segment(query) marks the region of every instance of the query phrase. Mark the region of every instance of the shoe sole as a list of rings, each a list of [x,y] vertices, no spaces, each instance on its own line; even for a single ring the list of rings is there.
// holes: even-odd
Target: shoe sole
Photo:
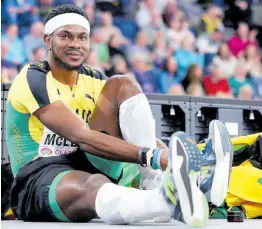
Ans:
[[[210,199],[212,203],[218,207],[223,203],[227,194],[229,184],[230,176],[231,169],[233,160],[233,147],[227,130],[223,123],[217,120],[213,120],[210,124],[210,131],[209,136],[212,140],[212,146],[215,153],[216,159],[216,163],[213,180],[211,188]]]
[[[176,188],[184,221],[188,224],[195,227],[201,227],[206,224],[209,216],[209,210],[207,201],[204,195],[199,188],[196,181],[198,176],[197,171],[193,170],[189,171],[189,160],[187,152],[182,141],[173,133],[170,143],[170,147],[171,153],[169,154],[169,158],[170,166],[172,170],[172,174],[174,179]]]

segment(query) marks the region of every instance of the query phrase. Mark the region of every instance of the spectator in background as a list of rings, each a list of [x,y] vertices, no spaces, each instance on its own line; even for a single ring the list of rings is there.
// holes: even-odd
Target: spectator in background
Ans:
[[[33,23],[30,30],[30,34],[28,34],[23,38],[24,47],[27,57],[28,61],[31,62],[33,61],[33,50],[34,50],[39,47],[45,47],[45,44],[43,39],[44,31],[44,25],[42,22],[38,21],[38,22]]]
[[[113,15],[117,15],[115,14],[121,15],[123,12],[123,7],[121,3],[121,0],[95,0],[96,6],[96,8],[100,10],[101,11],[105,12],[109,12]]]
[[[8,11],[9,3],[8,5],[8,0],[1,0],[1,31],[4,31],[5,30],[5,26],[10,23],[11,23],[10,14]]]
[[[253,89],[250,85],[245,85],[241,87],[240,86],[239,92],[238,99],[247,100],[252,100],[254,96]]]
[[[133,73],[129,71],[127,63],[125,59],[120,55],[116,55],[111,59],[112,65],[112,73],[110,74],[111,76],[114,75],[120,75],[124,74],[129,76],[135,79],[135,77]]]
[[[229,47],[231,51],[236,57],[240,57],[243,56],[245,48],[250,44],[252,44],[257,45],[256,41],[257,31],[255,30],[249,31],[249,28],[247,24],[245,23],[240,23],[238,27],[236,35],[232,37],[229,41]]]
[[[10,20],[10,22],[9,23],[18,25],[20,29],[23,28],[30,27],[31,23],[32,23],[37,20],[38,20],[38,8],[37,8],[35,0],[9,0],[8,3],[8,7],[7,9],[9,14]],[[21,33],[24,34],[26,33]]]
[[[154,0],[155,2],[155,9],[156,7],[159,11],[162,16],[167,5],[169,0],[164,0],[158,1]]]
[[[137,12],[135,20],[138,26],[142,29],[147,26],[151,26],[150,25],[152,22],[152,13],[155,8],[156,10],[156,4],[154,0],[142,0],[139,5],[139,8]]]
[[[202,68],[198,65],[197,64],[193,64],[191,65],[190,65],[187,71],[187,72],[186,76],[182,82],[182,86],[183,86],[185,91],[187,91],[188,87],[192,85],[198,85],[202,87],[202,89],[204,94],[204,89],[202,81],[203,77],[203,72]]]
[[[190,65],[193,64],[198,64],[202,69],[204,66],[204,57],[202,54],[198,54],[195,50],[195,38],[193,35],[189,35],[189,33],[183,40],[181,44],[181,48],[176,51],[175,54],[174,54],[177,61],[178,69],[178,77],[177,79],[179,83],[182,82],[182,81],[186,75],[187,70]]]
[[[152,18],[152,19],[151,23],[143,27],[141,30],[143,33],[147,34],[147,39],[148,37],[147,43],[148,45],[152,45],[156,39],[158,33],[162,33],[165,34],[166,30],[166,28],[161,16],[161,15],[158,9],[154,9],[151,14]]]
[[[223,39],[223,35],[221,31],[219,29],[215,29],[213,32],[209,33],[202,33],[197,39],[197,45],[196,43],[199,52],[201,53],[216,54],[218,51]]]
[[[113,34],[109,39],[108,43],[109,51],[109,55],[111,59],[114,55],[121,55],[125,60],[126,58],[124,51],[123,52],[121,48],[122,44],[122,40],[120,36]]]
[[[178,96],[180,95],[184,95],[186,94],[184,90],[182,85],[180,84],[175,84],[173,85],[169,88],[168,93],[170,95],[174,95]]]
[[[262,79],[262,67],[261,60],[262,62],[261,55],[258,50],[258,48],[256,45],[252,44],[251,44],[247,46],[245,50],[245,60],[244,64],[248,65],[247,66],[248,71],[252,79],[253,77],[254,81],[256,79]]]
[[[231,21],[232,21],[234,28],[238,28],[237,27],[240,22],[244,22],[248,24],[249,26],[251,25],[252,13],[251,9],[246,0],[235,0],[233,5],[232,5],[228,11],[229,16]]]
[[[235,56],[233,55],[232,54],[229,48],[227,43],[222,43],[220,47],[216,56],[214,57],[213,62],[220,67],[221,70],[223,75],[227,78],[231,77],[234,74],[237,63],[237,60]]]
[[[201,97],[205,96],[205,93],[202,86],[200,85],[202,84],[190,84],[186,91],[187,94],[191,96],[196,96]]]
[[[251,44],[249,45],[248,45],[245,51],[245,58],[243,61],[243,65],[245,65],[247,67],[248,75],[249,76],[252,83],[254,94],[254,96],[262,98],[262,65],[261,60],[262,62],[261,56],[256,45]]]
[[[5,68],[1,68],[1,83],[11,83],[11,80],[9,79],[8,70]]]
[[[103,32],[102,32],[101,28],[94,28],[91,33],[91,43],[90,45],[92,48],[97,53],[99,61],[103,64],[104,63],[109,61],[109,49],[107,44],[103,36]]]
[[[152,58],[156,66],[162,69],[163,68],[166,61],[167,57],[172,55],[172,54],[171,50],[167,48],[165,37],[165,35],[159,32],[155,40],[153,48]]]
[[[240,60],[240,62],[244,67],[245,65],[248,72],[248,77],[252,83],[253,91],[255,97],[261,97],[262,99],[262,70],[261,55],[258,50],[257,46],[253,44],[249,44],[245,50],[245,55]]]
[[[239,62],[236,68],[234,76],[231,77],[228,82],[232,90],[234,96],[237,97],[239,96],[239,92],[241,87],[247,85],[253,86],[251,81],[248,78],[247,80],[247,75],[248,71],[247,70],[247,66],[243,65],[243,63]]]
[[[202,8],[198,3],[197,5],[197,1],[187,0],[176,0],[177,2],[177,7],[183,11],[185,15],[185,16],[192,26],[197,27],[199,23],[200,19],[203,14],[203,12]]]
[[[103,36],[106,42],[108,42],[109,38],[113,35],[119,36],[122,41],[123,39],[123,42],[128,43],[127,39],[124,38],[120,29],[113,25],[113,18],[111,13],[109,12],[104,12],[102,18],[102,22],[101,31],[103,31]]]
[[[173,85],[178,83],[176,77],[177,70],[177,66],[176,59],[173,57],[169,57],[167,60],[163,71],[159,73],[158,77],[157,78],[157,82],[160,93],[165,94],[167,94],[170,87]]]
[[[149,66],[150,62],[150,61],[147,56],[143,53],[136,53],[132,56],[131,63],[132,67],[132,71],[134,74],[144,93],[156,93],[158,92],[157,83],[157,78],[156,73],[153,68]]]
[[[95,6],[95,0],[73,0],[75,5],[77,5],[77,6],[82,8],[86,6],[86,4],[93,5]]]
[[[33,57],[31,63],[34,62],[32,63],[45,60],[46,56],[46,49],[43,47],[37,47],[39,48],[35,48],[33,51]]]
[[[166,25],[168,25],[172,18],[175,17],[179,20],[182,20],[187,19],[193,27],[197,26],[199,21],[199,19],[203,13],[202,10],[201,6],[191,0],[168,0],[168,1],[163,14],[163,18]]]
[[[169,27],[167,30],[167,35],[166,33],[168,46],[173,52],[175,51],[181,47],[181,43],[182,41],[188,34],[193,35],[191,31],[185,26],[185,23],[187,23],[184,19],[182,20],[176,17],[174,17],[170,20]]]
[[[100,62],[97,54],[95,50],[91,48],[89,51],[89,54],[85,62],[88,65],[86,66],[91,66],[93,68],[103,73],[105,73],[105,72]]]
[[[6,83],[11,83],[18,72],[17,67],[15,64],[7,60],[6,61],[6,57],[8,53],[8,48],[9,50],[8,44],[2,41],[1,46],[1,82]]]
[[[146,34],[142,32],[138,32],[136,36],[135,44],[130,46],[127,53],[130,59],[132,59],[132,56],[136,54],[137,53],[142,53],[147,56],[147,59],[151,57],[151,54],[147,46],[147,36]]]
[[[55,7],[66,4],[75,4],[75,0],[53,0],[53,5],[52,3],[53,7]]]
[[[8,26],[6,32],[2,37],[2,42],[3,42],[9,46],[8,51],[6,55],[5,60],[13,63],[19,66],[25,63],[26,59],[25,49],[21,40],[18,36],[18,26],[14,24]]]
[[[52,11],[53,7],[53,0],[39,0],[38,6],[39,10],[39,14],[42,22],[43,20],[44,22],[45,17]]]
[[[169,25],[171,20],[176,17],[177,18],[179,18],[177,14],[179,14],[181,10],[177,8],[177,1],[175,0],[168,0],[168,1],[163,13],[163,19],[164,23],[168,26]]]
[[[95,28],[93,28],[96,22],[95,11],[95,5],[93,1],[91,0],[90,2],[90,0],[86,2],[84,8],[85,6],[85,12],[86,12],[88,16],[88,20],[91,28],[91,32],[93,29]]]
[[[197,48],[200,53],[204,54],[205,62],[205,66],[204,71],[207,72],[207,66],[209,66],[218,51],[219,48],[223,40],[223,34],[219,29],[215,29],[213,32],[209,33],[203,33],[197,40]]]
[[[231,91],[230,87],[227,80],[223,75],[221,68],[217,64],[213,63],[212,64],[210,67],[210,74],[206,76],[203,80],[203,82],[204,88],[208,96],[220,96],[227,97],[227,96],[232,94]]]
[[[199,35],[203,33],[210,33],[214,31],[214,30],[218,28],[222,30],[224,27],[222,21],[223,12],[222,11],[219,7],[212,5],[207,10],[207,11],[203,16],[200,21],[200,23],[198,27],[198,33]]]
[[[17,68],[17,66],[13,63],[5,59],[7,59],[6,57],[8,53],[9,48],[9,44],[8,46],[7,42],[2,41],[1,44],[1,67],[7,68],[15,66],[13,67]]]

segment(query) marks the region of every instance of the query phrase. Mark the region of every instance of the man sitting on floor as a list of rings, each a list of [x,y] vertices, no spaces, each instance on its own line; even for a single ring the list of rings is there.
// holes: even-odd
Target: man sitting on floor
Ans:
[[[14,213],[19,219],[26,221],[63,221],[86,222],[98,216],[108,224],[126,224],[158,217],[172,217],[193,226],[204,226],[209,214],[207,200],[219,205],[224,201],[227,190],[233,153],[229,136],[223,124],[217,120],[210,123],[210,134],[204,156],[197,148],[196,144],[187,134],[180,132],[172,135],[169,149],[157,148],[153,118],[148,101],[136,82],[127,76],[115,76],[109,79],[98,71],[82,65],[88,56],[90,28],[86,13],[81,9],[73,5],[63,5],[54,9],[46,18],[44,39],[48,52],[47,60],[25,66],[14,80],[9,92],[7,114],[7,141],[13,173],[15,177],[11,192],[11,206]],[[137,163],[141,171],[143,181],[142,188],[151,190],[140,190],[117,185],[122,173],[121,162]],[[159,187],[151,185],[159,170],[163,170]],[[204,165],[207,169],[204,173],[199,170]]]

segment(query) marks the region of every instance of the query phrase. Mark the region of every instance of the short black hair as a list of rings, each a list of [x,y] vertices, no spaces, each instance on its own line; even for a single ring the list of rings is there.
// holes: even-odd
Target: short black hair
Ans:
[[[44,24],[46,24],[49,20],[58,15],[59,15],[67,13],[75,13],[80,15],[84,17],[88,20],[88,16],[86,12],[81,8],[78,7],[78,6],[71,4],[65,4],[60,6],[59,6],[53,9],[47,16],[44,21]]]

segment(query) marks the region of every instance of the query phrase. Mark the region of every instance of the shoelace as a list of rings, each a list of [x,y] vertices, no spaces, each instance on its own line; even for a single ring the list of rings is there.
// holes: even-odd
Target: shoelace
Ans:
[[[208,156],[206,151],[207,149],[207,144],[210,139],[209,140],[208,138],[204,140],[204,146],[201,151],[203,155],[203,160],[206,160],[209,155]]]
[[[159,188],[161,185],[161,181],[163,181],[164,172],[159,170],[158,174],[154,177],[154,185]],[[211,140],[207,138],[207,139],[204,140],[204,144],[205,144],[203,148],[202,149],[203,157],[203,161],[207,159],[210,154],[211,153],[207,154],[206,149],[207,151],[207,145],[208,141],[209,141]],[[197,186],[200,187],[201,183],[202,180],[205,179],[205,175],[203,175],[203,171],[201,170],[197,172],[198,174],[197,182]]]
[[[200,189],[201,182],[203,178],[203,176],[200,170],[198,173],[197,181],[197,185]]]
[[[204,141],[204,146],[201,151],[203,155],[203,162],[207,160],[211,153],[211,150],[208,154],[207,147],[209,147],[208,144],[212,144],[212,142],[210,143],[208,143],[212,140],[208,138],[207,137]],[[202,182],[206,177],[206,176],[208,173],[209,168],[203,169],[203,166],[201,166],[201,170],[198,172],[197,185],[200,188]],[[207,171],[207,172],[204,171],[208,170]],[[212,148],[212,145],[211,146]]]

